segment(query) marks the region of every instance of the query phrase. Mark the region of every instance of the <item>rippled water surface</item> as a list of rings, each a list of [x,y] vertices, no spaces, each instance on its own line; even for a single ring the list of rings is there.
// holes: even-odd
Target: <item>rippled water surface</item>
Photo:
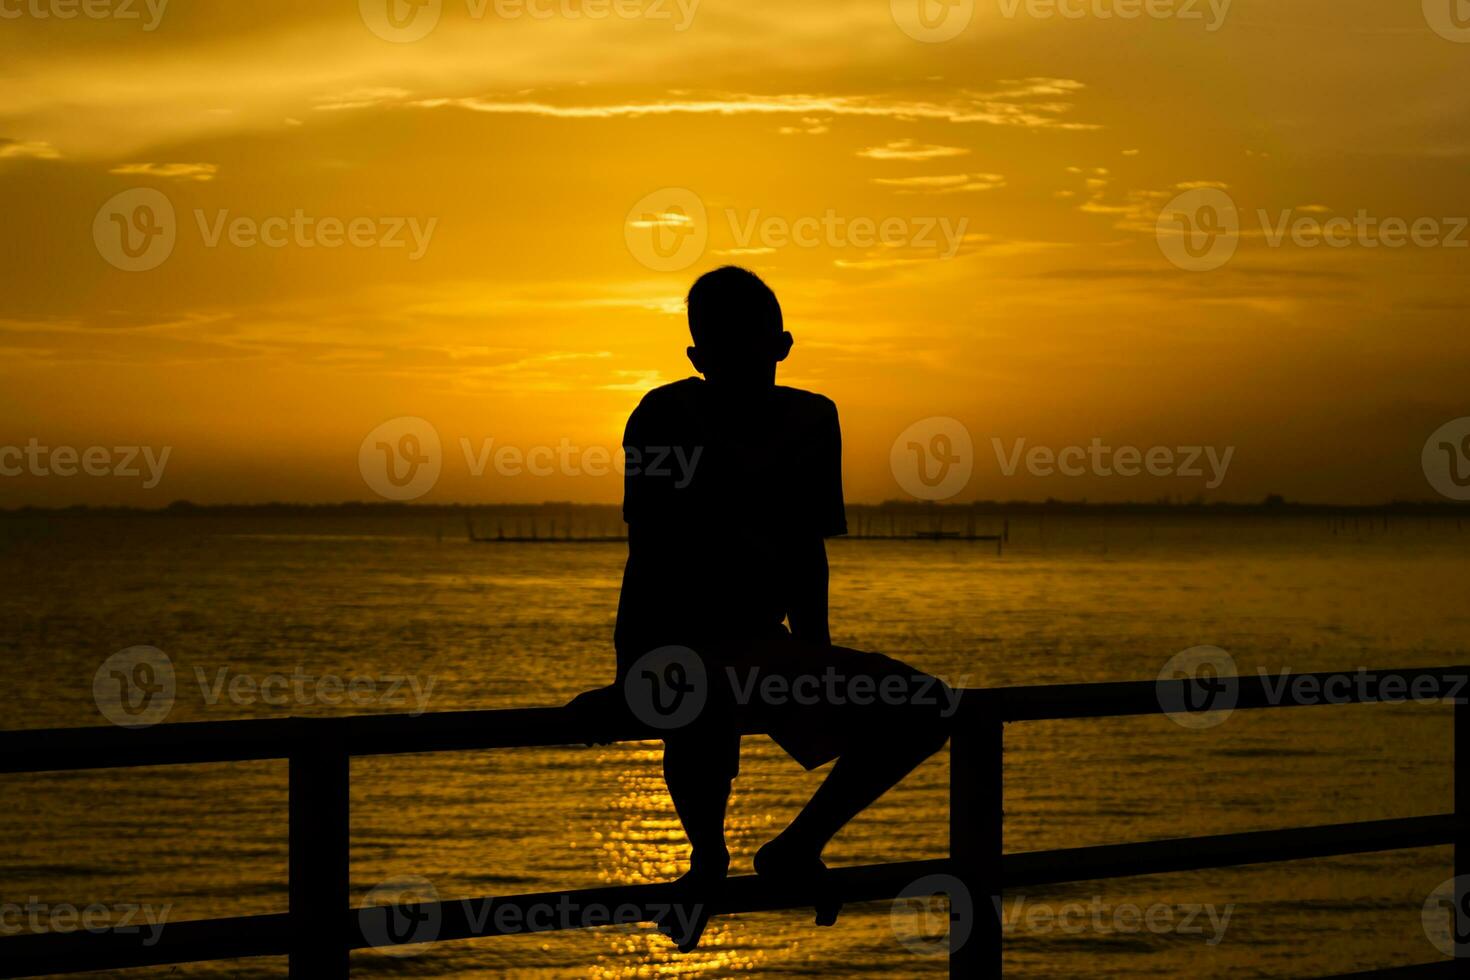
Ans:
[[[168,654],[179,682],[169,721],[414,709],[414,688],[402,683],[392,703],[271,705],[239,695],[269,676],[328,677],[412,678],[428,711],[554,704],[612,678],[611,634],[623,554],[622,545],[470,544],[449,521],[416,517],[77,516],[0,518],[0,629],[6,729],[107,724],[93,698],[93,674],[112,652],[146,643]],[[1463,663],[1470,648],[1470,533],[1420,521],[1334,533],[1327,521],[1105,522],[1018,520],[1003,558],[985,544],[835,541],[831,546],[833,639],[896,655],[962,686],[1153,678],[1174,652],[1205,643],[1225,648],[1245,673]],[[1450,716],[1447,707],[1406,704],[1235,713],[1223,725],[1193,732],[1164,717],[1018,724],[1007,728],[1007,849],[1014,851],[1446,812],[1451,806]],[[1037,889],[1007,898],[1007,971],[1020,976],[1306,976],[1437,959],[1420,918],[1426,895],[1451,872],[1446,848]],[[658,743],[391,756],[353,762],[353,888],[360,903],[381,881],[423,878],[445,899],[673,878],[688,854],[662,783]],[[1,777],[9,831],[0,866],[0,903],[136,904],[165,910],[170,920],[284,910],[286,899],[285,764],[258,763]],[[355,954],[354,976],[537,977],[944,975],[945,962],[898,943],[890,906],[851,907],[835,928],[816,930],[807,914],[773,913],[715,919],[700,951],[686,957],[640,926],[437,944],[412,957]],[[828,863],[848,864],[943,856],[947,843],[948,753],[941,753],[833,842]],[[749,738],[728,824],[736,872],[789,819],[823,775],[804,772],[763,738]],[[1219,928],[1114,929],[1114,910],[1206,906],[1230,915]],[[285,962],[260,960],[127,975],[278,977]],[[1047,926],[1046,910],[1104,908],[1081,929]]]

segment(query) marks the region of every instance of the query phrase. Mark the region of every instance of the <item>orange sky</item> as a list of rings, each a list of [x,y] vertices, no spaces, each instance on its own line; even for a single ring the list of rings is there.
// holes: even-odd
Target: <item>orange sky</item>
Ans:
[[[680,297],[698,271],[730,261],[756,269],[777,289],[798,344],[781,378],[831,395],[843,414],[849,499],[903,497],[889,457],[898,434],[930,416],[959,419],[974,441],[973,475],[953,498],[1256,499],[1269,492],[1332,502],[1436,497],[1419,464],[1425,438],[1467,406],[1466,248],[1446,247],[1470,205],[1470,47],[1434,5],[1363,0],[1177,0],[1200,17],[1121,17],[1130,0],[1073,0],[1074,18],[1010,0],[926,2],[930,27],[953,38],[925,43],[915,0],[778,3],[755,0],[432,1],[422,8],[391,1],[128,4],[141,18],[48,17],[54,0],[0,0],[0,196],[6,218],[0,280],[0,447],[169,447],[162,477],[0,475],[0,504],[380,499],[358,468],[362,440],[386,419],[422,417],[442,439],[441,473],[422,501],[618,500],[616,475],[473,473],[463,447],[615,447],[624,417],[648,387],[689,375]],[[1224,478],[1004,473],[993,439],[1007,451],[1025,446],[1234,447]],[[1179,268],[1157,220],[1171,198],[1194,188],[1225,191],[1239,229],[1234,255],[1216,269]],[[1435,219],[1435,243],[1373,248],[1356,232],[1343,247],[1273,237],[1279,220],[1320,223],[1362,212],[1377,221]],[[173,250],[149,268],[129,272],[121,238],[167,221]],[[662,256],[648,247],[655,234],[690,251]]]

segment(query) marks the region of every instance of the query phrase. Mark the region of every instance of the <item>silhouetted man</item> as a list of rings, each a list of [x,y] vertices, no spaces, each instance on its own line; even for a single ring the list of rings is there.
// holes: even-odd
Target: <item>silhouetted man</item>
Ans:
[[[797,818],[755,856],[756,873],[814,891],[819,924],[835,922],[839,903],[823,894],[822,850],[843,825],[943,745],[948,735],[940,711],[947,703],[935,679],[884,656],[831,646],[828,618],[828,569],[824,538],[846,533],[838,417],[834,404],[824,396],[775,384],[776,370],[794,345],[774,293],[756,275],[739,267],[723,267],[700,277],[687,295],[691,362],[705,379],[691,378],[649,391],[628,421],[624,441],[627,458],[624,509],[630,542],[615,632],[619,686],[628,693],[669,683],[673,691],[650,690],[649,697],[696,695],[704,699],[699,714],[665,736],[664,771],[671,796],[692,846],[691,868],[680,883],[699,892],[717,887],[729,867],[723,823],[732,781],[739,768],[740,729],[764,731],[808,770],[837,759],[829,776]],[[639,670],[646,654],[671,647],[686,648],[684,662],[668,677],[666,651],[654,670]],[[704,920],[677,940],[681,949],[693,949]]]

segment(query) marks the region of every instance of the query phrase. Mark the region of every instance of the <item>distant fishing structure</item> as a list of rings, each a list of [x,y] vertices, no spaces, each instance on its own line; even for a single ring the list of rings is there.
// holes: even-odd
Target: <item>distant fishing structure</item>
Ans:
[[[943,515],[936,510],[930,528],[910,531],[900,531],[895,513],[888,513],[887,531],[874,530],[875,519],[858,517],[856,533],[845,535],[848,540],[893,540],[949,542],[991,542],[996,545],[996,555],[1001,555],[1005,544],[1009,543],[1010,523],[1009,518],[1003,518],[1000,533],[977,533],[974,515],[967,513],[964,531],[945,529]]]
[[[529,535],[522,532],[520,520],[516,520],[514,532],[506,535],[503,521],[497,521],[495,535],[480,535],[470,517],[466,514],[465,521],[469,541],[476,543],[499,543],[582,544],[627,542],[626,534],[593,533],[589,525],[580,536],[574,535],[571,520],[564,523],[564,534],[557,536],[557,522],[553,517],[549,522],[549,532],[541,536],[537,519],[533,517],[529,519],[530,527]]]
[[[506,533],[505,520],[497,520],[495,534],[480,534],[471,516],[464,515],[468,541],[475,543],[594,544],[627,542],[627,534],[613,534],[586,524],[580,534],[575,533],[572,520],[565,520],[559,533],[556,519],[550,517],[546,534],[542,534],[540,523],[535,516],[528,517],[529,531],[524,530],[520,517],[515,519],[511,533]],[[858,518],[856,532],[844,536],[849,540],[964,542],[994,543],[997,555],[1003,554],[1004,545],[1009,542],[1010,520],[1004,519],[999,533],[977,533],[974,516],[969,514],[964,530],[946,529],[942,515],[936,513],[930,528],[913,530],[900,527],[895,516],[890,513],[886,530],[875,529],[873,519]]]

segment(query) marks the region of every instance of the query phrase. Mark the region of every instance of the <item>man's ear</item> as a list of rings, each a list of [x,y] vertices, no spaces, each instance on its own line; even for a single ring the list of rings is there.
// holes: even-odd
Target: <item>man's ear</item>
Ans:
[[[789,354],[795,340],[789,331],[783,331],[775,346],[775,359],[778,363],[785,360]]]
[[[691,345],[686,348],[686,355],[697,373],[704,374],[704,370],[701,365],[701,359],[699,349],[695,346]]]

